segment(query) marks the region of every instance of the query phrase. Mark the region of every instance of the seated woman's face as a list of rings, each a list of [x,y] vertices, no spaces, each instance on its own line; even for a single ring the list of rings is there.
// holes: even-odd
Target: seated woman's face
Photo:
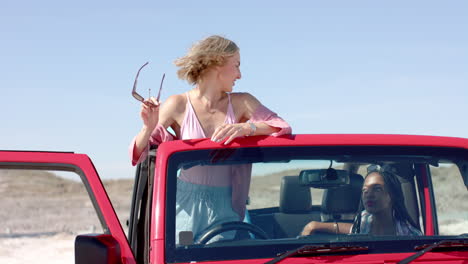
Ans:
[[[382,212],[385,210],[391,210],[392,206],[391,205],[391,200],[390,196],[385,187],[385,183],[383,177],[377,172],[373,172],[367,176],[364,182],[362,193],[362,198],[363,204],[367,212],[374,214]]]

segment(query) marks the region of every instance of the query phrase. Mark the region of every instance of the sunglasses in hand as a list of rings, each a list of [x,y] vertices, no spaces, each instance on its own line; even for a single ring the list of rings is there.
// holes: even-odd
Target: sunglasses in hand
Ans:
[[[141,66],[138,71],[136,75],[132,91],[132,96],[137,100],[149,106],[152,106],[156,107],[156,105],[150,101],[145,101],[144,97],[137,93],[136,91],[138,78],[141,70],[147,65],[150,63],[148,62],[147,62]],[[165,76],[165,74],[163,74],[161,81],[160,86],[156,100],[159,102],[160,97],[163,83]],[[149,92],[150,94],[150,90],[149,88]]]

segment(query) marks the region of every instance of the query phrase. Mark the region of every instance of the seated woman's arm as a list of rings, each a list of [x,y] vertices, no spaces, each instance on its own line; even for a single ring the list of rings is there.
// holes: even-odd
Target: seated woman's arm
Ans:
[[[302,236],[313,234],[316,232],[322,232],[336,234],[349,234],[352,226],[352,223],[337,222],[325,222],[311,221],[306,225],[301,233]]]

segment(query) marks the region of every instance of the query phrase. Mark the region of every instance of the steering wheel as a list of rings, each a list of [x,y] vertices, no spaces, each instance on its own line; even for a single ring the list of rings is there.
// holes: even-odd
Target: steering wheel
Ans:
[[[255,225],[244,222],[238,221],[233,221],[231,222],[227,222],[216,225],[211,227],[202,233],[199,237],[195,243],[200,244],[205,244],[215,236],[222,233],[229,231],[236,230],[245,230],[253,234],[257,237],[261,239],[269,239],[268,235],[261,229]]]

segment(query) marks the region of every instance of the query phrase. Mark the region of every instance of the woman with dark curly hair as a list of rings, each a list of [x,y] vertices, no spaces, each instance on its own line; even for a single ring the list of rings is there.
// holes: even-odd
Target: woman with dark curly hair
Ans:
[[[142,161],[147,155],[148,142],[154,145],[176,139],[187,139],[208,138],[221,144],[229,144],[234,138],[258,135],[270,135],[277,136],[291,133],[291,127],[280,117],[261,104],[259,100],[249,93],[232,93],[236,81],[241,78],[239,48],[234,42],[223,37],[214,35],[202,40],[192,46],[187,55],[174,61],[179,68],[178,77],[193,85],[192,89],[182,94],[170,96],[162,105],[154,98],[150,98],[142,104],[140,115],[143,121],[143,127],[130,145],[130,154],[133,166]],[[246,204],[250,183],[250,165],[241,166],[211,166],[195,167],[181,171],[177,183],[176,220],[176,231],[192,231],[195,239],[205,230],[217,224],[232,221],[243,221],[245,214]],[[232,238],[232,232],[217,237]],[[166,130],[170,126],[175,133],[174,136]]]
[[[351,230],[351,233],[382,235],[422,235],[416,224],[410,216],[404,203],[404,198],[400,182],[394,173],[384,169],[382,170],[370,170],[365,178],[364,184],[362,189],[362,193],[359,213],[356,217]]]
[[[358,212],[353,223],[333,223],[311,222],[305,226],[301,234],[308,235],[318,231],[322,232],[337,233],[369,234],[376,235],[422,235],[422,233],[409,215],[404,203],[404,198],[400,183],[396,175],[388,169],[370,169],[365,178],[361,195],[361,201]]]

